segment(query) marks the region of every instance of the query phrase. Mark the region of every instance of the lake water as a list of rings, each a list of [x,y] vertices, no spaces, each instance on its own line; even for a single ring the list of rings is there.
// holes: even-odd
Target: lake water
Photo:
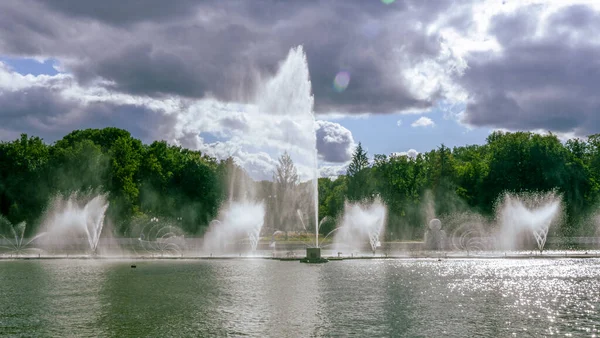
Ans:
[[[111,337],[142,336],[148,337],[171,336],[207,337],[212,336],[290,337],[335,336],[381,337],[488,337],[566,335],[594,337],[600,334],[600,259],[540,259],[404,260],[349,260],[317,265],[256,259],[252,260],[148,260],[144,261],[62,260],[0,261],[0,336],[107,336]],[[137,269],[129,268],[133,261]]]

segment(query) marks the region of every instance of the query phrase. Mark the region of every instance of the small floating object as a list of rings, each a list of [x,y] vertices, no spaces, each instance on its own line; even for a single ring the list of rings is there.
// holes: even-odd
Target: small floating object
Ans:
[[[131,265],[131,268],[136,268],[136,265]]]

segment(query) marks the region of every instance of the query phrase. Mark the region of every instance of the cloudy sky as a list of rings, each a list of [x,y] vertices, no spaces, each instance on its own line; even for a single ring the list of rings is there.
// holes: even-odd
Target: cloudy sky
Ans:
[[[305,135],[304,110],[313,108],[317,121],[316,140],[322,176],[342,173],[354,146],[361,141],[371,155],[416,151],[425,152],[443,143],[449,146],[483,143],[492,129],[551,131],[563,137],[584,136],[600,132],[600,7],[598,1],[456,0],[332,0],[328,1],[248,0],[105,0],[101,1],[63,0],[5,0],[0,2],[0,140],[13,140],[21,133],[37,135],[52,143],[74,129],[114,126],[124,128],[145,142],[161,139],[220,157],[233,156],[257,178],[270,177],[278,155],[289,146],[305,142],[316,134]],[[289,120],[275,118],[283,113]],[[300,150],[294,156],[307,156]]]

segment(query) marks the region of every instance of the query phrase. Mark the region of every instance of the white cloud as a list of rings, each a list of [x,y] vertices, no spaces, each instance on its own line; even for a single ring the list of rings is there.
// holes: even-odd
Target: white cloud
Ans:
[[[155,97],[126,89],[130,75],[120,76],[114,67],[86,70],[99,61],[118,60],[130,46],[121,42],[131,40],[154,47],[134,57],[148,55],[150,61],[168,51],[192,66],[193,74],[215,75],[203,68],[206,64],[218,70],[216,76],[224,82],[210,80],[208,84],[220,83],[215,91],[239,91],[228,86],[242,81],[243,74],[231,70],[245,67],[239,58],[225,59],[221,56],[246,55],[215,47],[216,55],[199,55],[185,43],[183,48],[171,48],[171,40],[164,40],[166,34],[158,34],[166,25],[138,24],[129,28],[137,34],[98,21],[48,16],[39,20],[57,24],[55,34],[60,40],[54,41],[44,35],[39,39],[13,40],[43,51],[57,60],[55,66],[64,73],[53,75],[20,75],[0,61],[0,101],[8,103],[0,107],[0,139],[12,139],[22,131],[39,135],[51,141],[74,129],[112,125],[128,129],[144,140],[163,139],[222,158],[232,156],[262,177],[269,176],[276,158],[284,151],[290,152],[302,175],[308,178],[314,170],[314,152],[315,137],[324,172],[340,172],[354,145],[352,133],[341,125],[330,121],[317,121],[317,136],[313,127],[313,97],[304,58],[300,53],[292,53],[274,76],[271,71],[260,74],[265,80],[257,81],[256,98],[247,99],[248,93],[239,88],[240,94],[228,96],[244,98],[246,103],[226,102],[209,95],[178,96],[179,90],[158,92],[175,94]],[[312,90],[319,95],[330,113],[318,115],[321,120],[348,119],[366,119],[380,112],[393,112],[400,89],[409,101],[423,101],[398,106],[405,125],[420,114],[439,109],[444,112],[444,118],[452,118],[474,127],[536,130],[542,128],[552,130],[562,139],[597,130],[596,100],[589,93],[572,89],[573,82],[593,91],[593,76],[579,76],[572,70],[591,75],[596,64],[583,57],[573,59],[588,49],[594,56],[598,42],[595,25],[585,25],[569,13],[563,21],[572,17],[572,26],[552,25],[553,15],[575,3],[586,4],[599,10],[599,1],[528,0],[507,2],[491,0],[478,3],[457,2],[451,7],[442,6],[443,16],[433,10],[417,10],[418,17],[407,11],[389,12],[385,20],[374,20],[368,43],[375,43],[374,36],[383,39],[371,49],[359,47],[366,52],[350,64],[377,66],[364,74],[379,76],[372,97],[382,100],[361,100],[351,95],[350,86],[344,95],[329,97],[322,90],[331,86],[330,79],[317,71],[311,75],[314,81]],[[534,27],[529,35],[508,34],[515,25],[493,23],[506,14],[508,20],[529,4],[540,4],[526,18]],[[565,57],[550,53],[541,58],[509,57],[512,43],[514,52],[529,48],[542,50],[552,45],[554,36],[565,36],[557,42],[565,51]],[[275,42],[267,54],[259,43],[255,49],[239,49],[253,55],[269,56],[265,64],[275,66],[271,59],[280,57],[282,48]],[[572,127],[560,129],[567,119],[557,113],[552,117],[549,111],[553,106],[575,117],[584,108],[587,116],[574,121]],[[553,58],[557,61],[541,68],[546,79],[538,85],[539,76],[534,73],[529,85],[521,69],[532,69]],[[513,100],[523,112],[510,109],[504,117],[497,113],[499,105],[493,99]],[[471,107],[467,113],[467,96],[474,98],[480,89],[481,101],[489,100],[490,105],[481,105],[480,117]],[[435,121],[423,115],[409,125],[413,127],[435,127]],[[398,22],[408,18],[410,34],[393,33]],[[506,76],[490,86],[488,81],[494,80],[486,65]],[[362,102],[380,102],[391,100],[380,111]],[[127,36],[113,49],[103,48],[123,34]],[[507,76],[503,66],[512,64],[517,76]],[[370,83],[353,73],[353,85]],[[561,107],[549,101],[573,97]],[[117,108],[127,106],[142,109],[141,114]],[[475,73],[470,86],[466,79],[479,65],[481,72]],[[522,90],[507,82],[511,79],[524,84]],[[334,60],[339,58],[312,58],[311,62]],[[227,61],[226,71],[213,65]],[[301,35],[301,41],[317,41],[306,35]],[[71,32],[78,32],[78,39],[70,39]],[[191,84],[203,76],[190,76]],[[17,13],[26,14],[28,9],[24,6]],[[163,81],[165,75],[159,71],[156,76]],[[523,45],[517,44],[522,37],[528,39]],[[117,70],[127,70],[138,61]],[[153,68],[142,68],[138,76]],[[425,5],[439,5],[445,2],[430,2]],[[497,91],[497,95],[486,96],[489,91]],[[139,80],[135,85],[153,83]],[[188,72],[172,72],[180,77]],[[532,111],[541,112],[535,120]],[[183,82],[178,77],[174,83],[179,85]],[[501,41],[507,35],[511,43]],[[83,49],[90,55],[78,55]],[[568,68],[569,74],[557,72]],[[332,67],[310,67],[318,70]],[[410,156],[410,151],[397,154]],[[126,83],[119,88],[118,80]],[[69,74],[69,69],[80,77]],[[40,101],[32,100],[36,94]]]
[[[322,120],[327,120],[332,121],[344,119],[368,119],[373,115],[372,113],[350,114],[345,113],[341,112],[331,112],[327,113],[321,113],[317,114],[318,118]]]
[[[278,73],[272,78],[267,80],[261,96],[255,103],[244,104],[233,102],[223,102],[212,98],[192,100],[175,96],[161,99],[115,92],[99,83],[81,87],[69,73],[53,75],[20,75],[0,62],[0,102],[6,101],[0,113],[0,137],[5,140],[10,139],[23,132],[41,136],[49,142],[60,138],[74,129],[114,126],[124,128],[145,142],[164,140],[223,159],[231,156],[256,179],[271,179],[278,157],[285,151],[291,155],[302,180],[314,177],[317,158],[313,155],[316,147],[321,151],[319,155],[325,162],[344,163],[350,158],[354,145],[352,133],[338,123],[326,121],[315,121],[311,111],[313,102],[308,81],[308,71],[304,64],[302,52],[293,52],[282,65]],[[134,113],[120,107],[127,107],[140,112]],[[292,92],[294,98],[289,100]]]
[[[429,126],[433,127],[435,124],[435,123],[432,119],[423,116],[416,120],[410,125],[413,127],[429,127]]]
[[[323,161],[339,163],[349,161],[355,146],[354,140],[352,134],[349,130],[338,123],[327,121],[322,121],[316,121],[317,145],[319,156]]]
[[[319,169],[320,177],[327,177],[331,179],[335,179],[340,176],[346,174],[347,169],[348,165],[344,164],[345,165],[322,165]]]
[[[415,159],[418,156],[419,152],[414,149],[410,149],[407,151],[399,152],[395,152],[391,154],[392,158],[394,156],[406,156],[411,159]]]

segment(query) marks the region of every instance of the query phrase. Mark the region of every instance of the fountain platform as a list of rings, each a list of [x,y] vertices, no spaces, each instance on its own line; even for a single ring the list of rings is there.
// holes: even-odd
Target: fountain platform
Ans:
[[[307,248],[306,251],[306,257],[301,259],[300,260],[301,263],[325,263],[329,261],[325,258],[321,257],[321,249],[317,247],[318,248]]]

